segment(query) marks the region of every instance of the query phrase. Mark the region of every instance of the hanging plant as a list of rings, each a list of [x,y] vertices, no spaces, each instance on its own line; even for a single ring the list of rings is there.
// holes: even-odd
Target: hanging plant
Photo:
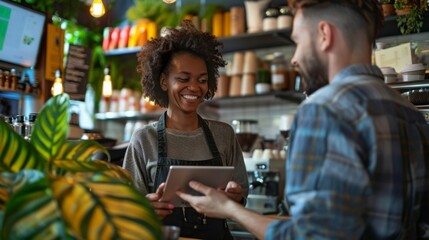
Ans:
[[[135,5],[129,8],[126,15],[127,15],[128,20],[132,22],[136,22],[141,19],[145,18],[155,22],[159,26],[176,26],[178,22],[178,17],[172,9],[166,4],[161,1],[157,0],[135,0]]]
[[[423,6],[418,6],[417,4],[413,4],[408,12],[408,13],[400,15],[397,16],[397,24],[399,29],[401,33],[405,35],[413,33],[419,33],[423,25],[424,15],[427,10],[427,3],[425,2],[424,1]],[[398,10],[402,10],[406,8],[405,2],[397,0],[395,2],[395,8]]]

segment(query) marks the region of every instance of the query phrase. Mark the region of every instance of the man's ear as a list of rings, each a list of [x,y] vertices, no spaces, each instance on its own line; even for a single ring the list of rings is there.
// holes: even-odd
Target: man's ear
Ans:
[[[319,23],[318,28],[318,29],[320,48],[321,51],[325,51],[331,47],[333,43],[333,25],[328,22],[324,21],[323,21]]]

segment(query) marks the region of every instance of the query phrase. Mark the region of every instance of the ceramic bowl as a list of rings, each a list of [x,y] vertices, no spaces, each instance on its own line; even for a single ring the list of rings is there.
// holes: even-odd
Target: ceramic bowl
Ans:
[[[380,68],[384,76],[384,79],[385,83],[390,83],[397,82],[398,78],[397,79],[397,74],[394,68],[392,67],[384,67]]]
[[[413,81],[424,80],[425,76],[425,70],[426,70],[425,66],[421,63],[416,63],[418,64],[412,64],[405,66],[403,70],[401,71],[402,75],[403,81]]]

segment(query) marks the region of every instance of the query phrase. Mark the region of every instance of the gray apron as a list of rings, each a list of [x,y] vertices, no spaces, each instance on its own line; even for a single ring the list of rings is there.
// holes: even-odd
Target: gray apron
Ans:
[[[186,207],[184,208],[174,208],[172,214],[167,216],[162,220],[164,225],[173,225],[181,227],[180,237],[204,239],[233,239],[224,219],[210,218],[203,215],[197,212],[191,207]],[[213,157],[212,159],[192,161],[186,160],[174,159],[167,157],[167,149],[166,134],[165,119],[166,113],[163,113],[158,122],[157,130],[158,136],[158,160],[153,191],[154,193],[162,182],[165,182],[171,165],[217,166],[221,166],[222,163],[220,155],[211,132],[205,121],[199,116],[198,117],[200,126],[201,126],[204,132],[208,145]]]

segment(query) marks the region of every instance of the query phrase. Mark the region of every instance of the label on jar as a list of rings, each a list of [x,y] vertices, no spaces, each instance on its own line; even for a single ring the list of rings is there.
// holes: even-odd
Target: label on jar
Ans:
[[[289,81],[288,72],[286,71],[283,72],[279,73],[274,73],[273,72],[271,82],[272,80],[272,89],[275,90],[286,90],[288,87],[288,79]]]
[[[271,79],[273,84],[284,84],[285,80],[285,78],[284,74],[274,74],[272,75],[272,79]]]

